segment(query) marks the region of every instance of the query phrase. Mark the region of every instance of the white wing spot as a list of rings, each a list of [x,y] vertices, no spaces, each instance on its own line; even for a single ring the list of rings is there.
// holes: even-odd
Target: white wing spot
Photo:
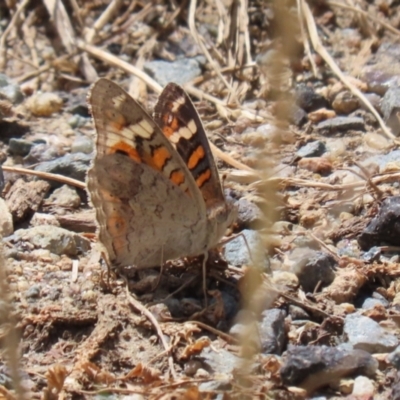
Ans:
[[[150,136],[153,132],[153,126],[150,122],[145,119],[144,119],[139,122],[139,123],[143,128],[144,129],[149,132]]]
[[[129,128],[134,134],[135,135],[139,136],[145,139],[149,139],[153,133],[153,128],[151,124],[147,121],[143,119],[138,124],[132,125]]]
[[[185,104],[185,99],[182,95],[181,97],[177,98],[174,102],[172,106],[171,112],[176,113],[181,106],[181,105]]]
[[[181,136],[180,136],[179,132],[174,132],[171,136],[170,135],[168,139],[172,142],[172,143],[177,144]]]
[[[119,133],[118,131],[120,138],[119,136],[119,140],[121,140],[121,137],[127,141],[128,143],[132,141],[132,132],[133,134],[131,127],[128,126],[128,127],[123,128]]]
[[[112,100],[114,103],[116,107],[116,108],[120,108],[122,103],[126,102],[127,98],[127,96],[123,93],[122,93],[117,96],[115,96]]]
[[[184,138],[184,139],[188,140],[192,137],[195,132],[192,132],[189,128],[185,127],[181,127],[183,128],[179,129],[178,134],[179,136]]]
[[[125,140],[123,139],[127,139],[127,144],[128,142],[130,146],[135,147],[136,147],[136,142],[129,139],[132,137],[132,132],[127,129],[123,129],[120,133],[116,133],[109,131],[107,133],[106,140],[107,146],[111,147],[115,144]]]
[[[197,132],[197,127],[195,122],[192,118],[192,121],[191,119],[187,126],[190,131],[194,134]]]

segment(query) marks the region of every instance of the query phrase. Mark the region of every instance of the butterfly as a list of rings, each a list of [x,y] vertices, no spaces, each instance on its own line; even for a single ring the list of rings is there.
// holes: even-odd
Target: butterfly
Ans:
[[[132,265],[142,268],[158,266],[164,261],[184,257],[201,255],[217,245],[228,227],[233,223],[236,213],[234,206],[226,200],[204,128],[196,109],[187,94],[178,84],[170,83],[164,88],[156,105],[153,118],[121,87],[109,80],[101,78],[92,87],[88,97],[88,103],[91,110],[96,132],[94,160],[88,172],[87,188],[96,213],[99,240],[105,249],[110,263],[118,267]]]

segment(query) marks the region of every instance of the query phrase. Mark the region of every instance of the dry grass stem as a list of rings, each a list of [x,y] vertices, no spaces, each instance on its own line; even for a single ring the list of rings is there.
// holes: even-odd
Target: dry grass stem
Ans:
[[[219,65],[216,64],[211,55],[208,51],[202,39],[198,33],[196,28],[195,21],[195,14],[197,6],[197,0],[190,0],[189,6],[188,25],[191,33],[195,41],[199,46],[203,52],[208,61],[216,73],[228,90],[230,94],[233,91],[230,85],[221,72]]]

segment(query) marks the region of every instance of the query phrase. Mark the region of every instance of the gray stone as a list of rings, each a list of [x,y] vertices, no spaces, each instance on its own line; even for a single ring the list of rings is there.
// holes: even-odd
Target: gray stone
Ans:
[[[380,208],[375,216],[368,224],[357,238],[358,243],[363,250],[369,250],[372,246],[391,245],[397,246],[400,234],[400,196],[391,196],[382,201]]]
[[[252,230],[244,230],[240,233],[246,238],[251,254],[251,258],[250,256],[245,242],[243,237],[239,236],[227,243],[224,250],[224,255],[229,264],[236,266],[251,265],[254,264],[265,270],[269,270],[269,262],[264,250],[264,247],[259,233]]]
[[[295,104],[293,104],[289,107],[288,114],[288,121],[293,124],[299,127],[303,126],[308,120],[308,116],[306,112]]]
[[[307,112],[311,112],[319,109],[328,107],[329,105],[328,101],[321,95],[317,93],[313,87],[301,84],[296,87],[295,92],[295,98],[296,104]]]
[[[78,136],[74,141],[71,147],[71,153],[82,153],[89,154],[93,152],[94,148],[94,144],[92,139],[86,136],[81,135],[83,136]]]
[[[36,212],[35,212],[33,216],[30,221],[30,225],[32,226],[47,225],[60,226],[60,224],[58,220],[55,215]]]
[[[334,269],[336,268],[337,263],[333,257],[329,254],[322,252],[304,248],[296,249],[290,254],[289,259],[293,260],[292,271],[298,278],[301,285],[306,292],[313,292],[316,286],[320,283],[324,286],[328,285],[333,282],[335,275]]]
[[[25,163],[30,164],[35,164],[53,160],[61,156],[58,148],[54,146],[44,143],[40,143],[34,145],[28,155],[24,159]]]
[[[346,334],[350,343],[355,347],[353,348],[364,350],[370,353],[384,353],[393,351],[398,345],[398,339],[392,334],[388,332],[372,319],[368,317],[356,314],[350,314],[345,317],[344,331]]]
[[[389,354],[388,353],[387,360],[398,370],[400,370],[400,346],[398,346],[394,351]]]
[[[378,94],[374,93],[364,93],[364,95],[369,101],[376,110],[381,114],[382,114],[381,103],[381,98]],[[368,111],[370,111],[369,110],[363,102],[360,102],[360,106],[363,110]]]
[[[376,95],[382,96],[385,94],[389,87],[399,84],[399,77],[395,72],[394,74],[386,71],[369,69],[362,74],[362,80],[368,83],[368,90],[373,93],[378,94]]]
[[[0,73],[0,98],[9,100],[12,104],[17,104],[22,102],[24,98],[24,96],[20,89],[19,85],[13,82],[7,75],[3,74]]]
[[[17,243],[20,242],[28,242],[36,248],[48,249],[52,254],[61,255],[75,256],[79,253],[84,253],[90,249],[90,241],[75,233],[59,227],[48,225],[41,225],[43,226],[38,226],[27,229],[20,229],[15,232],[13,236],[13,241]]]
[[[35,285],[30,286],[28,290],[25,293],[25,297],[28,299],[36,299],[40,297],[40,293],[42,289],[42,285],[38,284],[33,284]]]
[[[263,214],[261,210],[257,205],[250,201],[245,198],[241,198],[240,200],[235,203],[237,210],[237,217],[236,222],[241,229],[251,228],[254,229],[260,228],[265,223]]]
[[[366,252],[362,255],[362,259],[367,263],[371,263],[375,261],[379,261],[382,251],[380,247],[378,246],[373,246]]]
[[[201,69],[198,60],[194,59],[179,59],[172,62],[158,60],[146,62],[144,65],[144,70],[152,76],[160,85],[164,86],[171,82],[183,85],[188,82],[201,75]]]
[[[378,361],[373,358],[370,354],[362,350],[346,350],[338,347],[316,346],[291,346],[284,356],[284,363],[280,371],[280,373],[283,383],[287,385],[304,387],[310,392],[331,383],[336,383],[342,378],[354,374],[362,374],[368,376],[373,376],[378,368]]]
[[[219,349],[216,351],[209,347],[207,347],[202,350],[199,357],[207,364],[208,370],[213,373],[217,373],[223,375],[229,376],[241,361],[240,357],[239,357],[224,349]]]
[[[387,300],[368,297],[363,302],[361,308],[364,309],[373,309],[376,305],[381,306],[388,307],[389,305],[390,304],[386,301]]]
[[[400,377],[398,374],[395,380],[391,385],[391,392],[389,396],[390,399],[393,400],[400,400]]]
[[[300,148],[295,154],[299,157],[305,158],[312,157],[318,157],[325,153],[326,152],[326,148],[324,143],[320,141],[314,141],[308,143]]]
[[[77,193],[76,189],[71,187],[67,185],[64,185],[59,188],[55,189],[53,193],[50,196],[47,201],[55,205],[63,207],[73,208],[77,208],[80,206],[81,202],[80,196]]]
[[[392,132],[395,136],[400,136],[400,126],[398,118],[398,114],[400,110],[400,87],[396,85],[389,88],[384,95],[381,103],[381,107],[384,119],[387,125],[391,128]]]
[[[5,186],[5,181],[4,176],[3,169],[0,164],[0,192],[2,192]]]
[[[74,129],[81,127],[87,124],[88,122],[88,118],[86,117],[84,117],[78,114],[74,114],[73,116],[68,119],[68,124]]]
[[[41,164],[35,167],[35,170],[39,171],[46,172],[63,175],[72,178],[82,181],[84,182],[92,157],[91,153],[90,155],[82,153],[76,153],[72,154],[67,154],[64,156],[51,161],[41,163]]]
[[[382,154],[376,155],[366,159],[362,164],[366,166],[368,166],[372,164],[374,164],[378,166],[380,172],[386,169],[386,166],[390,163],[397,163],[400,167],[400,150],[393,150],[386,154]]]
[[[22,139],[11,138],[9,141],[9,150],[11,154],[20,156],[24,156],[28,155],[31,149],[34,145],[33,143],[26,140]]]
[[[365,124],[363,119],[358,117],[334,117],[336,118],[329,119],[321,122],[317,124],[316,129],[322,134],[329,135],[339,133],[345,133],[350,130],[359,131],[365,131]]]
[[[281,355],[284,349],[286,343],[287,337],[286,339],[285,322],[286,315],[285,311],[278,309],[271,309],[263,312],[262,315],[262,320],[259,328],[261,344],[261,351],[265,354],[274,354]]]

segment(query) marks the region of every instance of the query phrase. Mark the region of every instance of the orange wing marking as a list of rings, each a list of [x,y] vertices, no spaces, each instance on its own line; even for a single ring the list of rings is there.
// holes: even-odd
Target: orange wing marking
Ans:
[[[199,145],[196,149],[197,150],[193,151],[188,161],[188,163],[187,165],[190,170],[194,169],[199,163],[202,158],[204,158],[205,154],[205,152],[203,146]]]
[[[163,147],[157,147],[153,152],[152,158],[155,169],[162,171],[167,162],[171,157],[171,156],[167,148]]]
[[[211,171],[212,170],[208,169],[202,173],[196,180],[197,185],[200,189],[211,177]]]
[[[171,173],[170,178],[171,181],[178,186],[184,183],[185,179],[185,177],[183,173],[179,170],[176,170]]]
[[[117,143],[116,143],[111,147],[110,152],[113,153],[121,152],[126,154],[133,160],[139,163],[142,161],[140,156],[136,149],[132,146],[126,143],[126,142],[121,141]]]
[[[161,117],[164,124],[165,124],[162,129],[165,136],[168,138],[172,135],[179,130],[179,123],[178,119],[174,116],[171,120],[170,118],[170,114],[165,114]]]

